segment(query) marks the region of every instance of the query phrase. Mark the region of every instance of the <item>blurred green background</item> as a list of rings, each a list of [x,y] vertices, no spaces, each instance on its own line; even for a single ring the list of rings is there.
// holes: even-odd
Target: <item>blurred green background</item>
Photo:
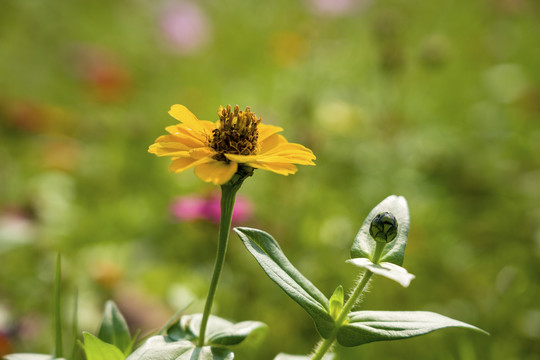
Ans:
[[[377,357],[388,359],[538,359],[540,352],[540,75],[540,3],[524,0],[440,1],[300,0],[254,1],[107,1],[85,0],[69,1],[1,0],[0,11],[0,351],[47,352],[52,348],[50,315],[55,255],[61,251],[64,263],[64,304],[68,323],[73,294],[78,288],[81,329],[95,331],[105,299],[115,299],[133,327],[146,333],[159,327],[178,309],[195,299],[188,312],[201,312],[213,265],[218,227],[209,220],[181,221],[170,212],[170,205],[181,196],[209,196],[219,189],[198,180],[192,172],[169,174],[167,161],[146,153],[147,147],[175,121],[167,113],[172,103],[184,104],[201,119],[216,120],[219,104],[247,105],[267,123],[282,126],[287,140],[307,145],[317,156],[317,167],[302,167],[295,176],[284,177],[260,170],[246,182],[240,193],[253,204],[251,217],[240,224],[260,228],[274,235],[291,261],[329,297],[337,285],[353,286],[358,270],[344,263],[356,232],[371,208],[391,193],[407,197],[411,213],[411,228],[404,266],[417,277],[408,289],[377,278],[362,307],[375,310],[431,310],[478,326],[492,333],[489,337],[456,329],[407,340],[337,350],[340,359]],[[251,319],[267,322],[271,329],[259,346],[239,351],[238,359],[271,359],[279,351],[306,355],[319,339],[309,316],[266,277],[234,234],[216,301],[215,314],[236,321]]]

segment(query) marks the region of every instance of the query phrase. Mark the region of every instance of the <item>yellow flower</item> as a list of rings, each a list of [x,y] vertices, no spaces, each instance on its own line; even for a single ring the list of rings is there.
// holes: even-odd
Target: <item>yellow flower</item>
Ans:
[[[225,108],[221,106],[218,111],[219,119],[216,123],[197,119],[184,105],[172,105],[169,114],[181,123],[165,128],[169,134],[161,136],[150,146],[148,151],[158,156],[172,156],[172,162],[169,167],[170,171],[178,173],[193,167],[196,175],[204,181],[219,185],[227,183],[240,168],[255,168],[269,170],[282,175],[294,174],[298,169],[294,164],[307,165],[314,165],[315,157],[311,150],[299,144],[289,143],[280,133],[283,129],[279,127],[261,123],[262,118],[258,118],[251,112],[248,106],[245,111],[239,111],[238,105],[232,111],[230,105]]]

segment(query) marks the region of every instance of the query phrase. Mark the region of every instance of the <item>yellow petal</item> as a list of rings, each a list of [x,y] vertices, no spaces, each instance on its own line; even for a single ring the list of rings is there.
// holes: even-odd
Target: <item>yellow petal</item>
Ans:
[[[156,143],[154,144],[153,144],[149,147],[148,152],[156,155],[157,156],[163,156],[184,157],[189,157],[189,151],[177,148],[164,146],[162,143]]]
[[[269,155],[289,153],[292,154],[292,153],[307,154],[311,155],[313,159],[316,159],[315,155],[313,154],[311,150],[300,144],[292,143],[282,143],[265,153],[265,155]]]
[[[213,122],[204,120],[200,120],[201,125],[203,126],[208,134],[211,134],[214,129],[216,129],[216,124]]]
[[[278,132],[284,131],[283,130],[283,128],[276,126],[264,124],[260,123],[257,128],[258,128],[259,136],[259,142],[261,142],[265,140],[272,135]]]
[[[246,155],[228,154],[224,154],[227,159],[238,163],[246,163],[252,161],[256,161],[261,158],[260,157],[259,155]]]
[[[155,141],[155,143],[176,142],[179,143],[182,141],[180,141],[181,139],[176,136],[172,135],[161,135]]]
[[[170,115],[185,125],[190,129],[197,131],[204,132],[205,127],[197,118],[192,112],[182,105],[177,104],[172,106],[169,112]]]
[[[206,182],[211,182],[216,185],[221,185],[229,181],[237,171],[238,164],[234,162],[227,163],[222,161],[213,160],[213,161],[196,166],[195,170],[195,174],[202,180]]]
[[[232,161],[239,163],[244,163],[248,164],[255,163],[294,163],[296,162],[285,157],[279,156],[255,155],[245,155],[229,154],[225,154],[226,158]]]
[[[280,134],[274,134],[265,140],[261,145],[258,155],[263,156],[267,161],[278,162],[288,162],[305,165],[313,165],[315,164],[311,161],[316,159],[316,158],[312,151],[302,145],[294,143],[288,143],[286,139]],[[266,156],[270,157],[272,158],[266,158]]]
[[[187,152],[191,147],[185,144],[182,140],[177,137],[170,135],[165,135],[157,138],[156,142],[149,147],[148,151],[158,156],[172,156],[185,157]]]
[[[277,157],[282,159],[286,159],[289,161],[282,161],[285,162],[290,162],[298,164],[307,165],[314,165],[313,161],[311,161],[316,159],[316,157],[309,149],[299,144],[291,143],[287,143],[285,144],[281,144],[273,149],[265,153],[264,155],[272,158]]]
[[[176,135],[180,132],[192,136],[199,138],[206,138],[210,136],[215,128],[216,128],[216,124],[210,121],[200,120],[199,122],[202,126],[204,128],[204,132],[197,131],[193,131],[192,129],[188,127],[184,124],[178,124],[169,126],[165,128],[171,135]]]
[[[303,156],[299,154],[291,154],[289,155],[280,155],[270,156],[260,159],[259,162],[274,163],[289,163],[301,165],[315,165],[312,156],[310,155]]]
[[[285,175],[285,176],[296,173],[298,169],[295,165],[288,163],[265,163],[257,162],[255,163],[247,163],[247,165],[260,169],[268,170],[278,174]]]
[[[311,156],[303,156],[296,154],[292,155],[282,155],[270,156],[259,161],[261,162],[272,163],[289,163],[301,165],[316,165],[313,161]]]
[[[189,155],[193,158],[198,159],[200,159],[204,157],[208,157],[210,158],[217,154],[217,152],[213,149],[209,147],[203,147],[199,148],[193,149],[189,151]]]
[[[191,148],[206,146],[207,140],[209,136],[208,134],[197,131],[193,131],[182,124],[178,124],[180,125],[175,125],[166,127],[166,130],[172,135],[164,135],[158,138],[156,141],[166,141],[168,140],[160,140],[163,139],[173,139],[168,141],[176,141],[181,142],[185,144]]]
[[[181,158],[177,159],[173,159],[172,163],[170,164],[169,169],[172,172],[180,173],[181,172],[192,167],[202,164],[209,161],[212,161],[212,159],[206,158],[201,159],[185,158]]]
[[[169,134],[174,135],[179,132],[178,129],[178,125],[170,125],[172,126],[167,126],[165,129]]]
[[[312,160],[314,160],[314,155],[310,152],[284,152],[275,154],[267,155],[268,154],[260,155],[248,155],[226,154],[225,155],[229,160],[240,163],[245,163],[249,164],[256,163],[285,163],[305,165],[315,165]]]
[[[193,148],[197,148],[206,146],[206,143],[195,138],[191,136],[187,136],[180,134],[176,135],[164,135],[157,138],[155,142],[163,145],[169,147],[179,147],[183,145],[182,149],[188,150]],[[176,143],[178,145],[172,145]]]
[[[275,148],[280,145],[283,144],[287,143],[287,140],[282,135],[278,134],[273,134],[261,142],[262,141],[259,141],[260,147],[259,154],[263,154],[274,149]]]

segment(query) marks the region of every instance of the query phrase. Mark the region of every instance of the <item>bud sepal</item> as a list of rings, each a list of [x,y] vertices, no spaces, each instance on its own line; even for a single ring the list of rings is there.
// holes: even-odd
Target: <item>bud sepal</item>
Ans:
[[[391,195],[378,204],[369,214],[364,221],[353,243],[351,250],[351,258],[368,258],[372,263],[387,262],[400,266],[403,264],[405,248],[407,242],[410,220],[407,202],[404,197]],[[377,216],[385,213],[389,213],[394,217],[397,224],[396,234],[393,237],[393,228],[392,224],[385,224],[385,221],[390,221],[389,216],[383,216],[376,221],[372,231],[374,236],[371,235],[372,224]],[[377,229],[378,225],[382,225],[382,230],[387,240],[392,239],[390,242],[382,241],[375,241],[375,237],[382,238]],[[381,245],[385,245],[380,254],[376,254]]]

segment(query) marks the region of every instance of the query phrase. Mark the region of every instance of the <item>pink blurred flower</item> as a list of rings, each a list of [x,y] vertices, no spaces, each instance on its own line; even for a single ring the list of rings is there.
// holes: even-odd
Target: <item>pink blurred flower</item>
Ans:
[[[219,223],[220,219],[220,198],[219,194],[214,194],[204,197],[205,196],[193,195],[180,197],[171,204],[170,211],[174,218],[180,221],[185,222],[200,220],[206,220],[215,223]],[[241,196],[237,196],[232,218],[233,223],[239,223],[247,220],[251,217],[253,210],[253,204],[246,198]]]
[[[186,54],[195,53],[206,45],[210,39],[210,26],[206,16],[199,6],[195,3],[185,1],[185,2],[170,4],[165,8],[160,20],[160,25],[163,36],[170,46],[171,50],[179,53]]]
[[[351,14],[351,12],[363,10],[365,8],[370,4],[372,0],[306,0],[308,3],[308,5],[314,13],[321,15],[334,16],[343,16]]]
[[[170,207],[170,211],[173,216],[177,219],[181,221],[191,221],[205,218],[205,214],[206,200],[196,195],[191,196],[187,196],[181,197],[175,200]]]

